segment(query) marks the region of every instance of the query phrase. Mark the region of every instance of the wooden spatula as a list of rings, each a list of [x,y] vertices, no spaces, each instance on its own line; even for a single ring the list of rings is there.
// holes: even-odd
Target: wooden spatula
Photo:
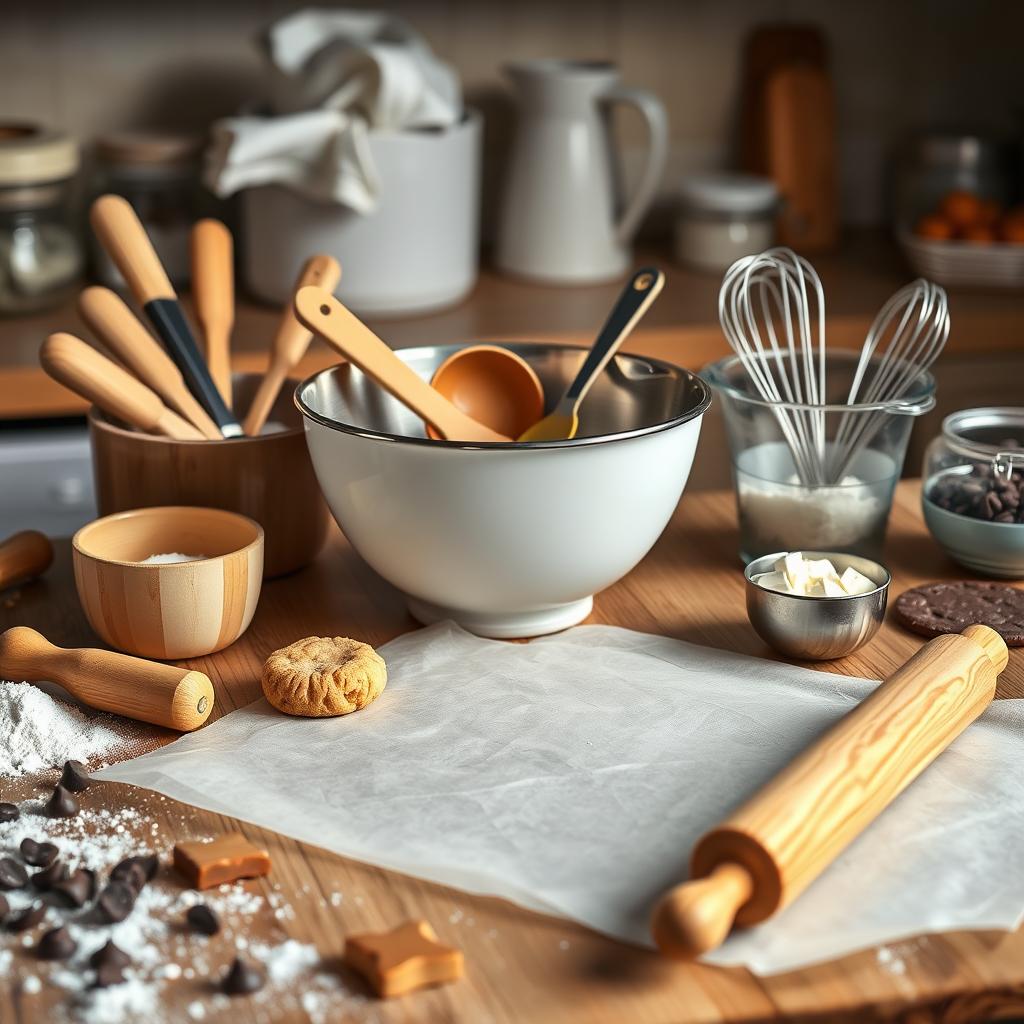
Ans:
[[[233,241],[230,231],[222,222],[214,219],[202,219],[194,225],[190,237],[192,286],[197,316],[205,337],[205,352],[208,369],[226,405],[232,407],[232,391],[230,349],[230,340],[234,317]]]
[[[205,440],[202,433],[163,404],[158,395],[124,370],[80,339],[67,333],[56,333],[49,336],[40,348],[40,362],[48,375],[111,415],[141,430],[159,434],[179,440]]]
[[[262,429],[287,376],[303,357],[312,339],[311,331],[296,319],[293,302],[288,302],[272,343],[270,364],[248,411],[243,424],[246,435],[257,436]],[[333,257],[325,254],[317,254],[310,258],[303,267],[295,286],[295,292],[306,286],[318,286],[331,293],[341,278],[341,267]]]
[[[463,413],[397,356],[392,349],[347,309],[330,292],[318,287],[308,286],[299,290],[294,301],[297,318],[312,331],[318,334],[368,376],[433,427],[442,438],[455,441],[494,443],[507,442],[511,439],[492,430]]]
[[[195,730],[207,720],[215,703],[213,687],[208,677],[202,673],[112,652],[93,649],[63,649],[55,646],[35,630],[25,627],[14,627],[0,635],[0,677],[14,681],[56,682],[76,699],[91,707],[184,732]]]

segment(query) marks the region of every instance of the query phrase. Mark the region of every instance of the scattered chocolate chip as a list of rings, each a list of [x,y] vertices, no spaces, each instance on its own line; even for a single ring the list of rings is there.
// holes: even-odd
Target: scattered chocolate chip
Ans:
[[[236,957],[222,982],[222,990],[229,995],[235,995],[253,993],[262,988],[265,983],[265,978],[262,972],[255,966]]]
[[[46,868],[55,861],[59,853],[59,849],[55,844],[47,842],[38,842],[30,838],[24,838],[19,846],[22,859],[28,864],[35,867]]]
[[[11,917],[5,925],[9,930],[17,932],[27,931],[42,922],[46,915],[47,909],[44,904],[38,902],[30,905]]]
[[[116,923],[125,919],[133,908],[137,894],[125,882],[114,881],[109,883],[99,895],[96,906],[103,919],[110,923]]]
[[[186,921],[191,929],[199,933],[212,936],[218,933],[220,929],[219,919],[212,909],[205,904],[200,903],[189,908],[186,914]]]
[[[8,899],[2,894],[0,894],[0,922],[7,916],[10,911],[10,907]]]
[[[72,873],[68,878],[54,882],[50,887],[51,891],[61,896],[74,907],[79,908],[91,899],[95,892],[95,871],[80,868]]]
[[[11,857],[2,857],[0,861],[0,889],[9,890],[23,888],[28,882],[28,874],[25,868]]]
[[[129,955],[116,945],[112,940],[108,940],[104,945],[90,955],[89,964],[97,970],[105,966],[112,966],[120,969],[128,966],[131,962]]]
[[[70,791],[79,792],[87,790],[92,783],[91,778],[88,774],[85,765],[75,760],[69,760],[65,762],[59,785]]]
[[[32,885],[42,891],[47,891],[55,884],[69,878],[71,873],[67,864],[59,860],[54,860],[51,864],[31,876]]]
[[[20,812],[16,804],[4,802],[0,804],[0,823],[7,823],[17,820],[20,816]]]
[[[44,807],[44,813],[50,818],[67,818],[74,817],[79,811],[79,804],[72,794],[58,783]]]
[[[94,988],[105,988],[122,983],[126,980],[122,967],[111,964],[105,964],[97,968],[95,979],[92,986]]]
[[[147,881],[144,869],[132,857],[116,865],[110,874],[110,880],[122,883],[129,886],[137,894],[141,891]]]
[[[49,960],[66,960],[77,950],[77,944],[66,927],[61,926],[47,931],[41,936],[36,948],[37,955],[42,959]]]

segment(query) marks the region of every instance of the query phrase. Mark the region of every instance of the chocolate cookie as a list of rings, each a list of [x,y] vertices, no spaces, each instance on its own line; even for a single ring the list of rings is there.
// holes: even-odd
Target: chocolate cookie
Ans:
[[[968,625],[975,623],[987,625],[1000,634],[1008,646],[1024,646],[1024,590],[998,583],[965,581],[935,583],[911,589],[902,593],[895,603],[895,616],[905,628],[928,637],[959,633]]]

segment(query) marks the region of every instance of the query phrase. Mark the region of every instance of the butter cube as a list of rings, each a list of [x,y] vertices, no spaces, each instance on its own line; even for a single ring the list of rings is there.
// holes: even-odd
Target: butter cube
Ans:
[[[767,572],[756,575],[751,579],[755,584],[764,588],[785,593],[789,593],[790,589],[787,578],[784,572],[775,571],[773,572]]]
[[[791,590],[800,594],[804,593],[809,580],[809,575],[807,571],[807,564],[800,552],[789,552],[784,557],[781,568],[785,574]]]
[[[822,580],[810,580],[805,588],[804,595],[810,597],[822,597],[827,596]]]
[[[847,594],[852,595],[866,594],[876,589],[876,584],[852,567],[848,567],[844,572],[840,578],[840,582]]]
[[[822,578],[821,582],[823,589],[824,596],[829,597],[844,597],[849,595],[843,586],[839,575],[834,575],[830,577],[827,576]]]
[[[805,563],[808,576],[812,579],[818,579],[833,578],[838,581],[839,576],[832,562],[827,559],[808,559]]]

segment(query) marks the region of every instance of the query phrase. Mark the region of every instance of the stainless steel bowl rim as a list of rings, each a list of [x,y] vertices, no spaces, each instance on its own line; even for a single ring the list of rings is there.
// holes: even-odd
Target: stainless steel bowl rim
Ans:
[[[328,367],[311,375],[299,383],[294,392],[294,403],[303,416],[328,428],[352,435],[375,440],[456,450],[513,451],[576,448],[625,440],[669,430],[702,416],[711,404],[711,388],[698,374],[664,360],[628,353],[620,353],[614,358],[625,358],[645,363],[655,369],[686,379],[689,385],[700,391],[700,398],[693,407],[672,419],[627,431],[575,438],[570,440],[527,442],[461,442],[395,434],[346,423],[324,416],[313,409],[302,399],[302,392],[318,377],[336,370],[336,366]],[[522,356],[531,350],[588,351],[588,347],[547,343],[530,344],[496,343]],[[477,343],[412,347],[396,350],[397,355],[412,357],[433,353],[450,354]]]
[[[916,416],[925,414],[935,407],[936,380],[929,371],[920,371],[915,379],[912,393],[902,398],[884,402],[817,404],[768,401],[758,395],[738,390],[724,380],[724,370],[741,363],[740,357],[735,353],[703,366],[699,375],[714,388],[728,395],[731,399],[769,408],[780,408],[789,410],[834,413],[882,411],[897,414]],[[847,349],[831,349],[829,355],[848,356],[859,360],[860,352]]]
[[[865,593],[839,596],[812,596],[788,593],[762,587],[753,580],[753,576],[773,569],[777,561],[790,552],[782,551],[764,555],[752,560],[744,569],[744,577],[747,583],[766,593],[796,600],[818,603],[832,603],[865,599],[885,591],[891,583],[892,577],[887,568],[879,562],[862,556],[836,551],[831,552],[802,550],[801,554],[805,557],[823,559],[855,559],[875,566],[884,578],[883,583],[879,584],[871,591]],[[770,568],[754,568],[763,562],[769,562]]]

